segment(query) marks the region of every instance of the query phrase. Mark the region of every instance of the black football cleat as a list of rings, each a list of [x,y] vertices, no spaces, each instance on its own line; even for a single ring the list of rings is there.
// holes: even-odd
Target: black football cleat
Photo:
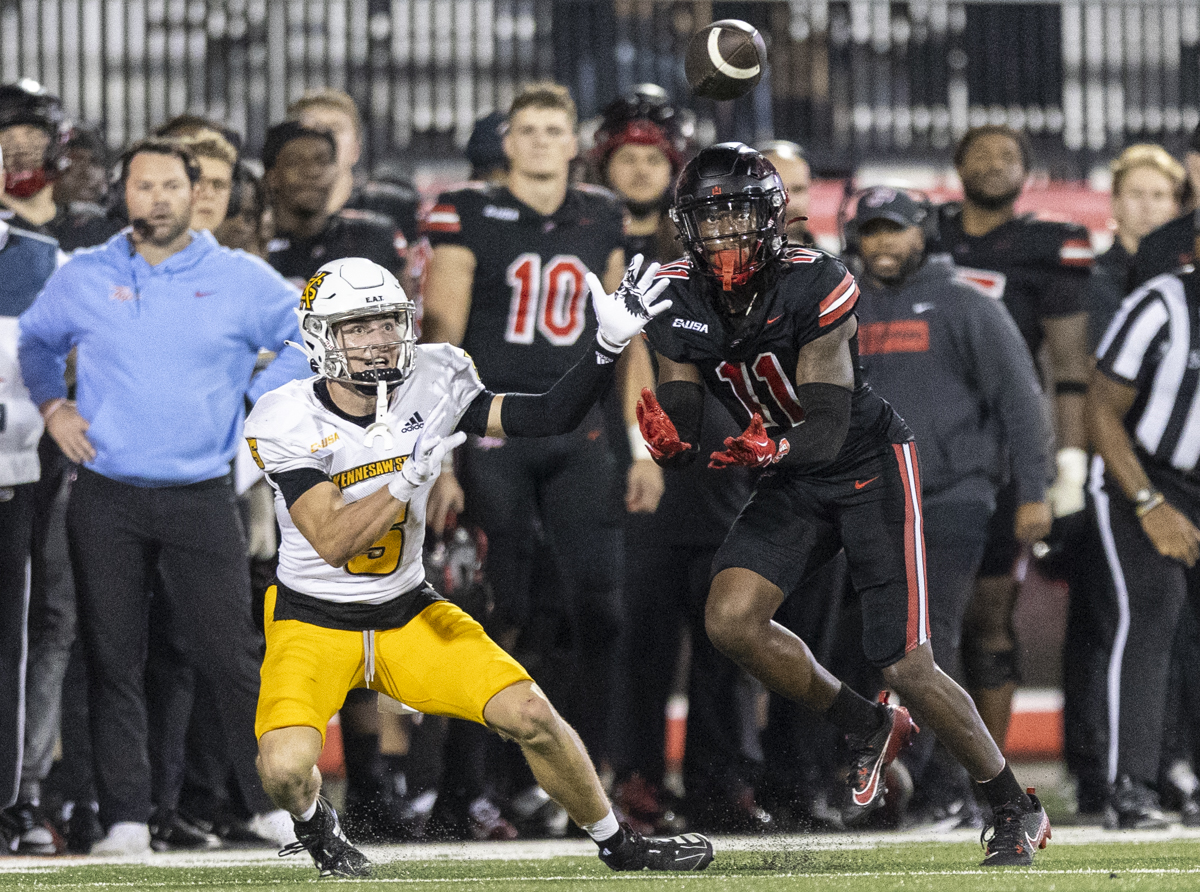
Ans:
[[[1031,866],[1035,850],[1045,848],[1052,835],[1050,823],[1040,802],[1031,788],[1028,793],[1031,804],[1027,809],[1016,803],[1010,803],[995,811],[992,826],[982,831],[980,840],[985,850],[985,858],[981,866]]]
[[[850,788],[842,817],[843,822],[847,827],[859,823],[874,811],[883,805],[887,787],[885,778],[888,767],[911,742],[912,735],[920,731],[904,706],[888,706],[888,693],[884,691],[879,693],[879,702],[887,709],[884,723],[868,737],[847,735],[853,763],[848,778]]]
[[[622,822],[623,840],[615,849],[601,848],[599,858],[613,871],[698,871],[703,870],[713,861],[713,845],[707,838],[699,834],[689,833],[667,838],[645,837],[630,828],[628,824]]]
[[[342,877],[355,878],[371,876],[371,863],[360,851],[350,844],[341,829],[336,811],[324,797],[318,796],[316,813],[309,822],[294,821],[297,841],[282,848],[278,853],[282,857],[307,851],[312,858],[322,877]]]

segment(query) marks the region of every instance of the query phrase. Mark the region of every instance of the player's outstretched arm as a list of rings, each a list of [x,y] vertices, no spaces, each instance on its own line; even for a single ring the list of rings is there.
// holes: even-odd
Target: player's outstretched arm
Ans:
[[[657,300],[669,283],[666,279],[653,281],[659,265],[653,262],[641,277],[636,276],[643,257],[639,254],[633,258],[619,287],[611,294],[606,293],[599,279],[590,272],[587,278],[598,323],[595,345],[545,394],[500,394],[493,399],[489,410],[486,432],[488,436],[547,436],[568,432],[579,425],[591,407],[612,383],[616,360],[629,342],[638,335],[650,320],[670,307],[670,300]]]

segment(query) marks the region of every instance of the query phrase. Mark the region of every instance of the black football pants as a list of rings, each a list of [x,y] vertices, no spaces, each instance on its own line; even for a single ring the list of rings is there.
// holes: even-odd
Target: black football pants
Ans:
[[[81,468],[68,505],[67,530],[78,595],[80,628],[88,660],[90,720],[101,820],[107,826],[120,821],[147,823],[152,810],[145,685],[152,582],[157,570],[176,648],[218,693],[221,723],[237,774],[238,785],[252,813],[273,809],[256,775],[254,724],[262,646],[251,619],[250,588],[245,539],[230,480],[221,478],[186,486],[146,488],[122,484]]]
[[[29,570],[35,483],[0,489],[0,808],[9,806],[17,799],[23,744],[25,708],[25,673],[27,650],[27,620],[29,601]]]
[[[594,408],[581,426],[571,434],[535,439],[510,439],[495,447],[494,441],[472,438],[462,452],[462,477],[468,517],[482,528],[488,539],[486,573],[494,590],[495,612],[485,625],[494,638],[508,630],[528,630],[536,611],[537,565],[551,558],[561,578],[560,590],[553,593],[554,606],[566,619],[572,643],[573,662],[567,679],[556,679],[538,671],[535,678],[578,732],[597,761],[609,751],[611,697],[617,683],[615,644],[619,641],[623,623],[621,596],[623,565],[624,480],[604,430],[600,411]],[[548,546],[549,556],[537,552],[540,540]]]
[[[1200,604],[1200,563],[1188,570],[1183,563],[1160,555],[1142,529],[1133,505],[1107,475],[1097,503],[1097,516],[1113,580],[1117,621],[1109,667],[1109,782],[1123,774],[1152,786],[1158,779],[1173,644],[1182,607],[1189,597],[1194,607]],[[1149,467],[1145,468],[1153,484],[1163,492],[1169,503],[1195,523],[1200,525],[1200,485],[1190,483],[1174,473]]]

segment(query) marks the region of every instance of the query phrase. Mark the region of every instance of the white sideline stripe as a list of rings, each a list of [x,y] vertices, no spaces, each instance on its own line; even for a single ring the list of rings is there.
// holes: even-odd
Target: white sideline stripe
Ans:
[[[312,861],[303,855],[281,860],[274,849],[231,849],[205,853],[169,852],[134,857],[40,856],[0,857],[0,875],[12,873],[47,874],[63,869],[115,864],[134,865],[140,864],[160,868],[233,867],[275,865],[313,872]],[[595,857],[595,844],[582,840],[538,840],[489,843],[403,844],[361,847],[365,854],[378,863],[433,861],[543,860],[555,857]],[[745,851],[787,853],[865,850],[930,843],[928,828],[897,832],[863,833],[782,834],[770,837],[712,836],[719,866],[722,853]],[[1177,840],[1200,840],[1200,829],[1176,825],[1163,830],[1121,831],[1092,827],[1055,827],[1051,846],[1106,843],[1122,846]],[[939,834],[934,844],[970,844],[975,851],[964,853],[964,861],[973,858],[978,850],[978,831],[958,830]],[[995,869],[989,868],[977,872],[992,873]],[[132,882],[127,886],[152,885]]]
[[[445,878],[371,878],[364,881],[373,884],[436,884],[444,886],[451,881],[454,885],[467,884],[525,883],[638,881],[660,883],[666,881],[662,874],[636,874],[585,876],[574,875],[519,877],[457,877],[452,880]],[[846,878],[910,878],[956,876],[996,876],[999,868],[978,868],[961,870],[865,872],[839,871],[835,873],[794,873],[782,871],[770,871],[770,879],[791,878],[813,880],[826,879],[835,881]],[[1200,867],[1186,868],[1121,868],[1043,869],[1035,867],[1017,868],[1023,871],[1022,876],[1073,876],[1100,875],[1116,873],[1120,876],[1160,875],[1164,876],[1200,874]],[[87,888],[177,888],[187,884],[179,882],[89,882]],[[677,875],[680,883],[686,879],[689,885],[706,880],[728,886],[731,875],[719,872],[683,872]],[[248,888],[279,885],[277,880],[252,881],[240,883]],[[194,882],[195,887],[211,886],[211,882]]]

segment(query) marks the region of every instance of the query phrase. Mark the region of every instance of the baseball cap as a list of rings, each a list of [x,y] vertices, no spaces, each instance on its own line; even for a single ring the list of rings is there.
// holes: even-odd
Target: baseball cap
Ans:
[[[886,187],[875,187],[862,194],[858,201],[854,219],[859,228],[872,220],[885,219],[903,226],[918,226],[925,220],[926,210],[904,191]]]
[[[337,151],[336,141],[331,133],[327,130],[308,127],[296,120],[286,120],[270,127],[267,131],[261,157],[264,169],[269,171],[273,168],[282,149],[293,140],[306,137],[319,139],[327,143],[336,157]]]

